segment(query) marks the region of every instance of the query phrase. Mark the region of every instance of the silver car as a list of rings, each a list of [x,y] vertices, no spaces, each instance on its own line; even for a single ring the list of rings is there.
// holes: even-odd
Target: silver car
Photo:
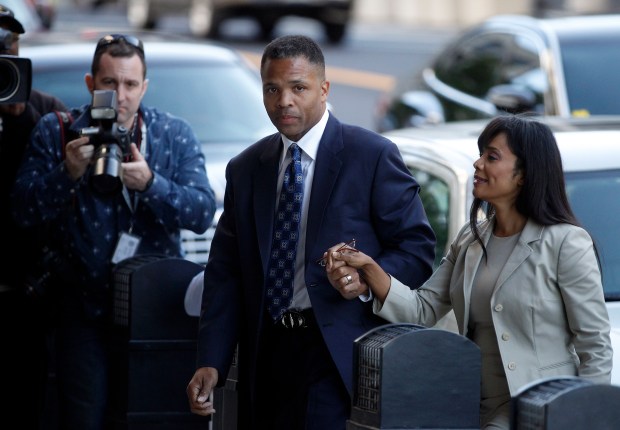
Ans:
[[[581,224],[589,231],[596,244],[602,268],[604,291],[612,327],[612,343],[615,349],[612,382],[620,386],[620,223],[618,217],[620,208],[620,117],[602,117],[587,119],[571,119],[549,118],[545,121],[553,128],[562,156],[568,196],[572,207]],[[422,187],[421,196],[430,221],[438,239],[436,248],[437,264],[446,252],[451,241],[469,218],[469,210],[473,197],[473,163],[479,156],[477,138],[489,120],[467,122],[456,122],[433,127],[403,129],[385,133],[400,149],[406,164]]]
[[[381,131],[424,124],[488,118],[502,112],[535,112],[542,115],[566,117],[582,117],[598,115],[620,115],[620,75],[616,71],[620,64],[620,14],[543,18],[516,15],[494,16],[462,32],[435,54],[434,59],[413,74],[399,81],[393,93],[383,97],[378,104],[375,115],[376,128]]]

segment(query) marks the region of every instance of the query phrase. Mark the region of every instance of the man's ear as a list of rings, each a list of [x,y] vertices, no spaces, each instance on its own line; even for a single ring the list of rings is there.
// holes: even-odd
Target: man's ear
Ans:
[[[94,79],[92,75],[88,73],[89,74],[86,74],[84,79],[89,92],[92,94],[95,88],[94,87]]]
[[[147,89],[148,89],[149,79],[145,79],[143,83],[143,87],[142,92],[140,99],[142,100],[142,99],[146,93]]]

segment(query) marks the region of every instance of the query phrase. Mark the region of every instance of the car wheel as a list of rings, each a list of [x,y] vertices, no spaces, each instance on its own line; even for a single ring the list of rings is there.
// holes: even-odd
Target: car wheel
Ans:
[[[260,29],[260,36],[261,40],[266,41],[271,41],[274,29],[277,23],[277,19],[272,17],[263,16],[258,18],[258,22]]]
[[[143,29],[153,29],[156,25],[157,17],[153,13],[153,9],[150,4],[150,0],[127,0],[127,17],[130,24],[135,27]]]
[[[213,0],[192,0],[189,12],[189,24],[191,33],[197,37],[209,37],[216,38],[219,34],[219,27],[221,19],[218,17],[218,13],[214,11]]]
[[[346,29],[346,24],[325,24],[325,30],[328,40],[332,43],[340,43],[345,35]]]

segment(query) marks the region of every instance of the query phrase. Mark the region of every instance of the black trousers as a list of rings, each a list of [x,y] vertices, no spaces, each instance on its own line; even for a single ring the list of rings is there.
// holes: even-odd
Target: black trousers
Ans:
[[[272,430],[344,430],[350,414],[351,399],[326,346],[311,310],[305,312],[308,328],[290,329],[267,321],[258,364],[259,380],[259,393],[257,397],[257,409],[260,428],[268,428]]]
[[[47,345],[48,328],[51,323],[47,318],[46,310],[43,304],[26,295],[23,288],[0,292],[0,429],[18,428],[22,430],[35,430],[39,428],[45,398],[49,353]]]

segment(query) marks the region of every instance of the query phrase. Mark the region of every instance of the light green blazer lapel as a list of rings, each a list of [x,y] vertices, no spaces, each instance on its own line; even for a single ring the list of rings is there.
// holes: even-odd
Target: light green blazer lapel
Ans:
[[[465,256],[463,272],[463,329],[463,334],[466,335],[467,331],[471,298],[471,293],[473,286],[473,281],[481,261],[484,255],[482,245],[477,241],[475,240],[468,245]],[[486,245],[493,229],[493,220],[481,224],[480,236],[486,247]]]
[[[501,271],[494,289],[494,295],[518,267],[529,258],[533,251],[529,243],[540,240],[544,227],[533,221],[528,220],[513,251],[509,257],[504,267]]]

